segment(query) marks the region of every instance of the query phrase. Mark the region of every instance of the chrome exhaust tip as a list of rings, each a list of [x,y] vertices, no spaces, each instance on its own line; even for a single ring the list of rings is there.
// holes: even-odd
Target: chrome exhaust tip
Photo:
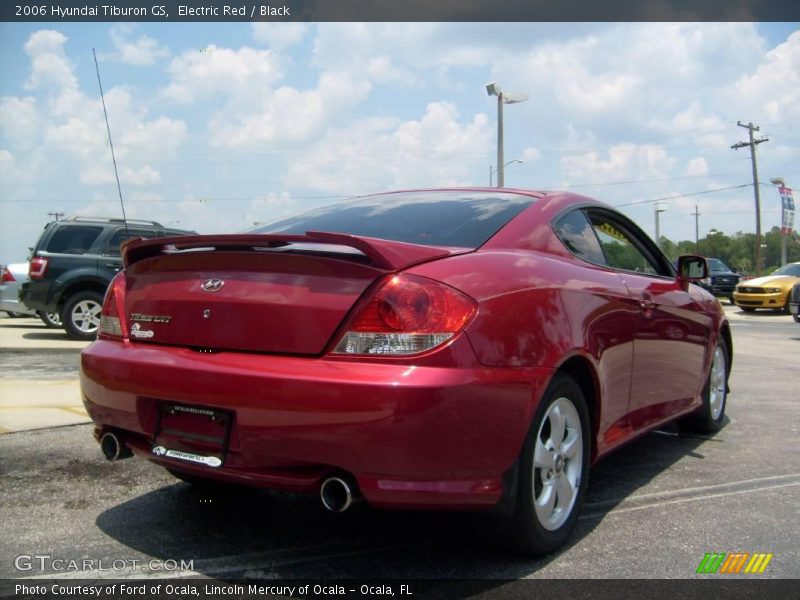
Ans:
[[[132,451],[120,441],[116,434],[112,432],[107,432],[101,437],[100,442],[101,450],[105,458],[109,461],[114,461],[124,459],[132,456]]]
[[[330,477],[323,482],[320,488],[320,496],[322,504],[327,510],[337,513],[342,513],[349,509],[355,500],[355,494],[354,487],[344,479],[337,477]]]

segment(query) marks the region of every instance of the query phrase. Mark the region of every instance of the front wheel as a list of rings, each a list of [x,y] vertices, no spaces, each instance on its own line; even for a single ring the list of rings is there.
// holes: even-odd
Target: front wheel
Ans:
[[[61,321],[69,337],[78,340],[90,341],[95,339],[99,325],[102,306],[103,296],[96,292],[86,291],[77,293],[70,298],[65,304],[61,314]]]
[[[542,555],[552,552],[564,544],[574,528],[585,497],[588,481],[591,440],[588,413],[584,396],[575,380],[564,374],[558,373],[550,384],[538,408],[521,454],[519,485],[515,515],[510,518],[511,537],[517,549],[529,554]]]
[[[695,412],[678,420],[678,425],[683,429],[691,432],[709,434],[720,430],[724,421],[727,397],[727,387],[729,356],[727,344],[724,339],[720,338],[717,343],[712,360],[712,364],[708,378],[702,392],[702,404]]]

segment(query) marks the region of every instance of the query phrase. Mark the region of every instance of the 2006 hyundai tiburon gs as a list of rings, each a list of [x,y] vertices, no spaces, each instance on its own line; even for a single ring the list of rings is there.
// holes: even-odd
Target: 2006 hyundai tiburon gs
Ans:
[[[104,454],[111,460],[137,453],[190,482],[216,481],[320,494],[326,508],[342,512],[358,494],[372,506],[389,508],[494,509],[507,515],[511,541],[525,552],[542,554],[563,545],[576,521],[586,490],[591,463],[641,434],[675,418],[693,430],[716,431],[723,423],[732,353],[730,330],[717,300],[692,282],[708,275],[703,257],[681,256],[676,270],[658,248],[633,222],[606,205],[572,194],[499,189],[441,189],[398,192],[357,198],[235,235],[195,236],[130,242],[123,249],[125,269],[108,286],[98,340],[82,352],[82,393]]]

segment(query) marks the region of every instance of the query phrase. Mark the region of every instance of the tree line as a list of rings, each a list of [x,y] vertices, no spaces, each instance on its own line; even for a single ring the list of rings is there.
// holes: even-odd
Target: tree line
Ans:
[[[737,271],[745,275],[758,275],[770,273],[781,266],[781,242],[782,235],[779,227],[774,227],[769,231],[762,235],[762,270],[755,267],[755,234],[738,232],[730,236],[712,229],[706,236],[697,242],[686,240],[675,243],[662,235],[659,241],[660,246],[666,255],[673,260],[683,254],[697,254],[720,259]],[[800,237],[796,231],[787,239],[787,262],[800,262]]]

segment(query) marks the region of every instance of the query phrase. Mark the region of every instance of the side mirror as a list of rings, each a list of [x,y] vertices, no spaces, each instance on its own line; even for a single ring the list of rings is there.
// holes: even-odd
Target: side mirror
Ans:
[[[692,255],[683,255],[678,258],[677,273],[678,279],[686,281],[698,281],[708,277],[708,266],[705,258],[700,256]]]

